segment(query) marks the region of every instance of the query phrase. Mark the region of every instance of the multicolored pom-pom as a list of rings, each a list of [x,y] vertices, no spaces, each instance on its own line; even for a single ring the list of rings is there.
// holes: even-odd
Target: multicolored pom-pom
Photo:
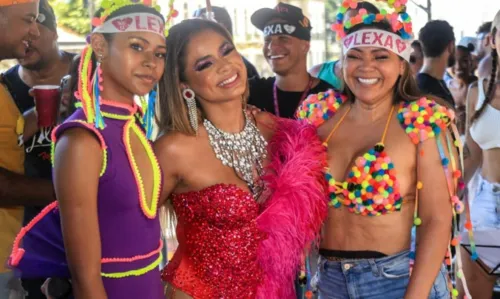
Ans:
[[[394,12],[390,14],[384,9],[381,10],[379,14],[368,13],[366,9],[363,8],[359,10],[358,14],[354,16],[349,20],[345,20],[345,13],[350,9],[355,10],[358,6],[358,0],[344,0],[336,17],[336,23],[330,27],[337,33],[337,39],[339,40],[346,36],[346,31],[357,25],[362,23],[367,25],[385,20],[389,22],[394,32],[400,35],[404,39],[411,39],[413,33],[411,21],[411,17],[406,12],[406,6],[407,0],[387,0],[389,7],[393,8]]]
[[[454,118],[454,113],[452,110],[438,104],[435,102],[424,97],[416,101],[402,103],[401,107],[398,113],[398,118],[406,132],[414,144],[417,144],[434,137],[440,134],[442,130],[446,129]],[[443,161],[443,163],[447,163],[450,161]]]
[[[347,97],[340,93],[333,90],[328,90],[328,91],[317,94],[310,95],[300,106],[297,111],[296,114],[297,119],[305,120],[310,123],[316,126],[320,125],[333,116],[342,104],[347,101]]]
[[[468,230],[472,230],[472,223],[470,221],[466,221],[466,224],[465,222],[464,227]]]
[[[477,253],[477,252],[474,252],[471,256],[472,260],[476,261],[476,259],[477,261],[479,257]]]
[[[402,206],[402,200],[397,179],[393,163],[384,150],[385,148],[382,143],[379,143],[363,155],[357,158],[345,182],[337,182],[327,169],[325,173],[325,178],[329,185],[330,201],[330,206],[338,208],[343,204],[351,212],[365,216],[378,216],[400,210]]]

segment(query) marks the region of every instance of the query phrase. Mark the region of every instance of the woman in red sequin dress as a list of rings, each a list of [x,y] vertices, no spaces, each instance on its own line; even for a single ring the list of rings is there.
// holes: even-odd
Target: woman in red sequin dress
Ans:
[[[312,126],[291,120],[278,120],[266,113],[250,114],[244,109],[248,93],[246,69],[241,57],[235,48],[229,32],[211,20],[190,19],[172,27],[167,38],[167,57],[165,75],[166,94],[160,95],[161,123],[163,134],[155,144],[155,150],[164,173],[162,197],[178,217],[176,230],[179,246],[172,259],[162,273],[162,277],[167,283],[166,298],[241,298],[294,298],[294,282],[304,250],[315,240],[327,210],[322,174],[324,152]]]

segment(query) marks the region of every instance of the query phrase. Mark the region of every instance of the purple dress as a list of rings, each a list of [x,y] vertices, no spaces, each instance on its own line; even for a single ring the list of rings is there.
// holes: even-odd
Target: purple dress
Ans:
[[[161,259],[161,244],[160,227],[157,212],[162,179],[161,170],[140,122],[140,114],[137,107],[131,107],[103,101],[100,107],[107,126],[101,130],[86,122],[85,114],[80,107],[66,122],[53,131],[53,143],[67,129],[77,127],[92,131],[100,141],[103,151],[104,161],[98,188],[98,215],[102,254],[102,263],[101,274],[108,299],[131,299],[144,298],[151,299],[164,298],[163,287],[160,276],[159,267]],[[32,222],[22,229],[16,240],[9,263],[22,278],[70,277],[65,254],[60,224],[60,216],[56,201],[38,215]],[[139,170],[135,164],[129,138],[135,135],[139,139],[150,160],[154,176],[153,191],[143,189]]]

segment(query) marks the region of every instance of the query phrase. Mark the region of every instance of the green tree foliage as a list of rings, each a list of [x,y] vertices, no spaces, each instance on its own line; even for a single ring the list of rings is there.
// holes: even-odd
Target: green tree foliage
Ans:
[[[328,0],[325,2],[326,16],[327,22],[331,23],[335,21],[337,11],[341,4],[341,0]]]
[[[327,36],[329,41],[331,42],[335,40],[335,34],[334,32],[330,30],[331,25],[336,22],[336,15],[341,4],[341,0],[327,0],[325,3],[325,18],[327,30]]]
[[[78,34],[83,35],[90,33],[91,26],[91,22],[88,11],[87,6],[87,0],[49,0],[49,2],[53,8],[56,15],[58,21],[58,25],[66,29]]]

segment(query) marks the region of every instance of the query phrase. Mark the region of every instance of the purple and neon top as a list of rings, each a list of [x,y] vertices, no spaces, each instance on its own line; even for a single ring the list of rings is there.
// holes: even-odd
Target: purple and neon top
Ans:
[[[106,125],[104,129],[97,129],[91,124],[87,123],[84,111],[80,108],[52,133],[54,145],[65,131],[72,128],[81,128],[93,132],[100,142],[103,152],[103,166],[98,187],[98,212],[99,230],[101,238],[102,261],[101,276],[109,299],[138,298],[146,298],[151,299],[164,298],[163,287],[160,276],[159,267],[161,259],[161,242],[160,225],[158,217],[158,202],[161,191],[162,175],[158,162],[153,152],[151,144],[147,139],[141,124],[141,113],[137,106],[133,107],[102,100],[101,109]],[[9,263],[22,278],[70,277],[64,249],[58,205],[54,202],[42,211],[32,222],[22,229],[16,240]],[[153,190],[144,190],[140,171],[135,161],[130,139],[138,140],[147,154],[153,176]]]

